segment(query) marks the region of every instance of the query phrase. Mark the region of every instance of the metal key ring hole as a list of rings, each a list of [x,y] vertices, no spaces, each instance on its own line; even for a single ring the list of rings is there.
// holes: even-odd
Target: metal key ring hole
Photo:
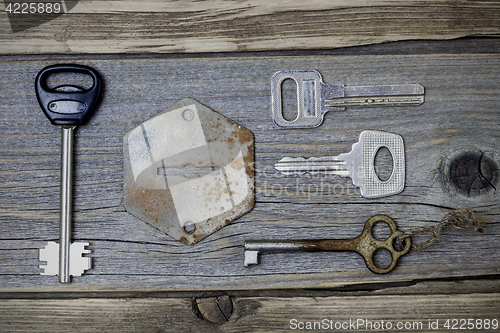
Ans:
[[[393,262],[393,258],[392,254],[388,249],[384,248],[378,248],[373,252],[372,257],[372,261],[375,266],[380,269],[385,269],[389,268],[392,264]]]
[[[394,176],[396,168],[396,161],[394,153],[390,147],[386,145],[379,145],[375,150],[375,152],[372,157],[372,163],[374,170],[375,175],[380,182],[385,183],[389,182]],[[390,172],[388,172],[388,167],[391,166]],[[388,163],[390,157],[392,163]]]
[[[405,238],[401,244],[398,244],[397,239],[397,237],[394,237],[392,241],[392,248],[396,251],[398,252],[402,252],[406,250],[409,245],[409,238]]]
[[[372,226],[371,227],[371,234],[373,238],[379,241],[386,241],[392,234],[391,226],[385,221],[381,220],[377,220],[379,221],[374,222]]]
[[[298,99],[299,93],[299,86],[297,80],[291,77],[285,77],[279,82],[280,90],[281,116],[285,121],[289,122],[293,122],[299,119],[299,109],[298,105],[299,101]]]

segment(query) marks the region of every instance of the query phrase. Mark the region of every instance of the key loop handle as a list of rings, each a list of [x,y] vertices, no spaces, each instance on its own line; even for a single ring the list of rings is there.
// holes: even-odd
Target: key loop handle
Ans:
[[[351,154],[358,154],[357,160],[361,162],[361,167],[356,171],[350,169],[353,184],[359,187],[362,196],[366,198],[378,198],[397,194],[403,191],[405,183],[405,164],[404,145],[403,138],[397,134],[379,131],[365,130],[360,135],[358,143],[353,144]],[[375,160],[378,150],[383,147],[387,148],[391,154],[392,162],[392,171],[390,177],[386,180],[382,181],[377,174],[375,170]],[[358,166],[352,165],[353,168]]]
[[[37,75],[35,81],[35,88],[37,99],[43,111],[53,125],[75,126],[80,124],[84,121],[91,115],[96,104],[101,91],[102,83],[101,77],[96,70],[88,66],[72,64],[58,64],[45,67]],[[86,74],[92,77],[93,81],[93,85],[90,89],[84,90],[79,87],[69,85],[65,85],[50,89],[47,85],[47,79],[50,75],[59,72],[69,72]]]
[[[281,71],[274,74],[271,81],[272,109],[273,120],[275,124],[281,127],[294,128],[309,128],[318,127],[323,121],[324,114],[321,110],[321,106],[318,101],[321,94],[322,78],[319,72],[312,70],[292,70],[288,71]],[[283,117],[282,108],[282,82],[287,79],[291,79],[295,81],[297,88],[297,116],[294,120],[288,121]]]
[[[411,247],[411,241],[409,237],[404,239],[404,248],[400,250],[394,249],[394,243],[396,238],[403,234],[403,232],[398,230],[396,224],[389,216],[383,215],[375,215],[369,219],[366,223],[362,234],[357,237],[357,246],[355,252],[359,253],[363,258],[368,268],[373,272],[379,274],[384,274],[389,272],[394,269],[399,258],[407,253]],[[382,241],[375,239],[373,235],[373,226],[378,222],[383,222],[390,226],[391,234],[386,240]],[[385,267],[379,267],[374,263],[373,256],[378,249],[386,249],[391,255],[391,262],[389,266]]]

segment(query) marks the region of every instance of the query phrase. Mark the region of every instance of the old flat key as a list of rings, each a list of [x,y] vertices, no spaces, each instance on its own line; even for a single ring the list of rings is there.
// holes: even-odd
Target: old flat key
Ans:
[[[101,90],[101,78],[95,70],[87,66],[64,64],[48,66],[40,71],[35,80],[35,89],[38,101],[43,111],[53,125],[61,126],[62,131],[61,142],[60,214],[59,231],[59,244],[50,241],[45,248],[39,250],[39,260],[46,261],[47,265],[39,265],[44,270],[41,275],[59,275],[59,283],[70,283],[70,275],[79,276],[91,267],[91,258],[81,256],[91,252],[85,248],[90,244],[86,242],[79,242],[71,243],[72,193],[73,136],[75,127],[85,121],[92,114]],[[51,75],[60,72],[67,72],[87,74],[93,78],[93,84],[91,88],[86,90],[76,86],[65,85],[50,89],[47,85],[47,78]]]
[[[281,71],[274,74],[271,81],[272,101],[272,110],[273,120],[278,126],[288,128],[313,128],[319,126],[322,122],[326,112],[334,110],[343,110],[347,107],[358,106],[396,106],[419,105],[424,102],[424,87],[419,84],[361,86],[347,87],[343,85],[328,85],[323,82],[320,73],[314,70],[302,71],[295,70],[291,71]],[[297,104],[298,111],[297,116],[294,120],[288,121],[283,117],[282,108],[282,96],[281,92],[282,82],[287,79],[293,79],[297,86]]]
[[[370,218],[365,224],[364,229],[360,235],[353,239],[317,239],[313,240],[309,239],[293,240],[263,240],[259,241],[253,240],[245,241],[244,250],[244,263],[245,267],[258,263],[258,254],[264,252],[282,252],[299,251],[310,252],[333,251],[338,252],[343,251],[356,252],[362,256],[368,268],[373,272],[379,274],[384,274],[389,272],[394,269],[399,258],[410,250],[411,244],[410,238],[404,238],[404,247],[400,249],[395,246],[395,239],[404,233],[398,230],[394,221],[389,217],[385,215],[377,215]],[[378,240],[373,237],[372,228],[378,222],[384,222],[388,224],[392,234],[385,240]],[[381,267],[377,266],[374,260],[374,253],[381,249],[386,249],[391,255],[391,263],[385,267]]]
[[[316,174],[321,173],[338,175],[344,177],[350,177],[354,185],[359,186],[362,197],[369,198],[378,198],[397,194],[403,191],[405,182],[405,160],[403,139],[400,135],[381,131],[366,130],[360,133],[359,142],[352,145],[351,152],[342,154],[335,156],[313,157],[306,159],[302,157],[285,157],[275,164],[276,169],[286,175],[301,174],[307,173]],[[381,147],[386,147],[391,154],[393,162],[391,175],[387,180],[383,181],[376,175],[374,164],[375,157],[378,151]]]

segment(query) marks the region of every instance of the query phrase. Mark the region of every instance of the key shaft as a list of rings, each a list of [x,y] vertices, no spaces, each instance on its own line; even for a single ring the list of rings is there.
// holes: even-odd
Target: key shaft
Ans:
[[[313,240],[309,239],[287,240],[261,240],[257,241],[251,240],[245,242],[245,249],[250,251],[267,252],[289,252],[293,251],[314,252],[335,251],[333,252],[348,251],[357,251],[358,238],[353,239],[317,239]]]
[[[61,163],[60,186],[60,210],[59,233],[59,282],[64,283],[70,283],[70,257],[71,235],[72,211],[72,191],[73,151],[73,142],[75,126],[61,126]]]

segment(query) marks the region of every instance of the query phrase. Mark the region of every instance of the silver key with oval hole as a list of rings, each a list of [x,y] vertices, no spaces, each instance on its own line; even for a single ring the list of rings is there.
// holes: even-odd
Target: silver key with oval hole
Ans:
[[[384,85],[368,86],[361,86],[347,87],[343,85],[328,85],[323,82],[320,73],[314,70],[301,71],[294,70],[290,71],[281,71],[274,74],[271,84],[272,98],[272,110],[273,120],[278,126],[288,128],[313,128],[321,125],[326,112],[334,110],[339,111],[343,110],[347,107],[360,106],[398,106],[419,105],[424,102],[424,87],[419,84]],[[283,117],[282,108],[282,95],[281,90],[282,84],[285,79],[293,79],[297,86],[297,104],[298,111],[297,116],[294,120],[288,121]]]
[[[334,174],[339,176],[352,178],[353,184],[359,187],[362,196],[366,198],[378,198],[397,194],[403,191],[405,182],[405,165],[404,146],[403,139],[400,135],[381,131],[365,130],[360,134],[359,141],[352,145],[351,152],[341,154],[337,156],[313,157],[306,159],[302,157],[285,157],[275,164],[276,169],[286,175],[303,174],[307,173],[316,174],[322,173],[327,174]],[[378,150],[385,146],[391,154],[393,163],[392,169],[392,173],[388,179],[384,181],[380,180],[375,171],[374,162]]]

